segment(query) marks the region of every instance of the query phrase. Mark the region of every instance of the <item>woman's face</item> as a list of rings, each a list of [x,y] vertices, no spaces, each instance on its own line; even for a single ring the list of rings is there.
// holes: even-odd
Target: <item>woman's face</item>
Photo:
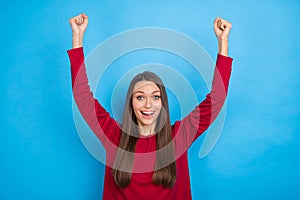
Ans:
[[[150,81],[140,81],[135,84],[133,91],[132,102],[133,110],[138,122],[139,127],[140,126],[147,126],[151,125],[155,126],[156,122],[161,110],[162,106],[160,89],[158,87],[154,82]]]

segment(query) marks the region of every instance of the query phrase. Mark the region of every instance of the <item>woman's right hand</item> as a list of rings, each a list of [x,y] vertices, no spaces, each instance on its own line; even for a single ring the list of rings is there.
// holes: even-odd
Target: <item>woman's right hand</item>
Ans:
[[[73,48],[77,48],[82,47],[82,42],[84,34],[87,28],[88,22],[88,16],[85,14],[83,13],[69,19],[69,21],[72,31],[72,40]]]

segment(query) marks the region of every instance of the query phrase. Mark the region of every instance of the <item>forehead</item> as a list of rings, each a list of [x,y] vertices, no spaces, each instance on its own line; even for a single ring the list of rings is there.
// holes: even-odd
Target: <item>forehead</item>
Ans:
[[[133,89],[133,93],[138,92],[151,93],[155,91],[160,91],[159,87],[153,82],[151,81],[140,81],[135,84]]]

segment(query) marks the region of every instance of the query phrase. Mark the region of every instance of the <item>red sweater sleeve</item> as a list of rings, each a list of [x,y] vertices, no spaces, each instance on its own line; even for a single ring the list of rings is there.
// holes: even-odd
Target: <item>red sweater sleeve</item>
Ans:
[[[223,106],[226,99],[231,71],[232,62],[232,58],[224,56],[218,54],[214,74],[212,85],[212,88],[209,94],[206,95],[206,97],[190,114],[180,121],[175,122],[174,127],[174,137],[176,137],[176,148],[182,149],[178,151],[183,152],[190,146],[192,142],[200,136],[214,121],[217,117]]]
[[[93,96],[93,94],[90,89],[88,81],[84,59],[83,47],[69,50],[68,51],[71,66],[72,86],[74,99],[79,109],[81,114],[89,126],[100,140],[106,149],[112,146],[111,143],[112,142],[116,145],[118,145],[119,138],[120,134],[120,130],[117,123],[110,115],[100,104]]]

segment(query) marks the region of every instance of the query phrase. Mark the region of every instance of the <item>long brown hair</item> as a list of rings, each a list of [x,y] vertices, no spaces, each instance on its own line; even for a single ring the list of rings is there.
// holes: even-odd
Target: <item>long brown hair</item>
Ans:
[[[116,155],[112,172],[115,183],[120,187],[124,188],[128,186],[131,181],[134,157],[135,146],[139,138],[139,134],[137,124],[137,119],[134,113],[132,103],[132,95],[135,84],[140,81],[151,81],[155,83],[160,90],[161,95],[162,107],[161,111],[157,119],[155,128],[156,134],[156,156],[155,167],[152,179],[152,182],[157,185],[161,185],[166,188],[172,187],[176,181],[176,175],[175,154],[173,145],[168,145],[172,140],[172,135],[170,121],[168,101],[166,90],[162,81],[155,73],[146,71],[135,76],[132,80],[129,86],[126,98],[123,118],[122,129],[118,150]],[[174,161],[166,166],[161,166],[161,163],[164,163],[164,160],[169,160]],[[168,147],[161,151],[157,151],[164,147]]]

